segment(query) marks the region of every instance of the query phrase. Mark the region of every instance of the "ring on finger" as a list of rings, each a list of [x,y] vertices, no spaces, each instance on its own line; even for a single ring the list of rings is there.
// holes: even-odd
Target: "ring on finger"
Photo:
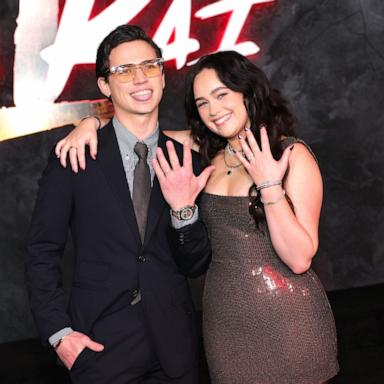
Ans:
[[[246,155],[246,157],[248,161],[252,161],[254,158],[254,157],[251,153],[250,155]]]
[[[166,169],[163,171],[166,176],[170,171],[171,173],[171,169],[167,168],[169,169]]]

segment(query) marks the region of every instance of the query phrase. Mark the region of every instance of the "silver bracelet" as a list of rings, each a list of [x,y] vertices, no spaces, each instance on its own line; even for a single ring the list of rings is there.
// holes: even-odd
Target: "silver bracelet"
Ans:
[[[264,204],[265,205],[272,205],[277,203],[281,201],[284,197],[286,193],[284,189],[282,191],[281,197],[280,195],[276,200],[269,201],[265,201],[261,196],[260,198],[260,202]]]
[[[256,186],[257,191],[259,191],[263,189],[268,188],[273,186],[282,185],[282,181],[280,180],[268,180]]]
[[[93,118],[97,120],[98,121],[98,125],[97,130],[101,129],[101,121],[99,117],[95,115],[88,115],[80,119],[80,123],[84,120],[85,120],[89,118]]]

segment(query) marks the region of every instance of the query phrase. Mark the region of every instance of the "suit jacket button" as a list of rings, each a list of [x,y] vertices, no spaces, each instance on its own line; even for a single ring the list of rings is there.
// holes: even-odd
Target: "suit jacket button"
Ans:
[[[146,260],[145,256],[141,255],[138,257],[139,262],[145,262]]]

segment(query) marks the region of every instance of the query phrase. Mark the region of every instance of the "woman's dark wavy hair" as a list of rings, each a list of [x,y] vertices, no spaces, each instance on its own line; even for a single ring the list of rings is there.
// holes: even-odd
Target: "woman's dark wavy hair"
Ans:
[[[295,136],[294,130],[295,118],[288,108],[288,104],[278,90],[273,89],[267,77],[263,71],[245,57],[234,51],[225,51],[204,56],[192,67],[186,77],[185,108],[188,125],[191,130],[194,141],[199,145],[204,165],[209,164],[219,151],[223,150],[227,143],[226,139],[217,135],[205,127],[199,115],[194,96],[193,86],[196,76],[204,69],[213,69],[223,84],[233,91],[242,93],[251,124],[250,128],[260,146],[260,125],[264,124],[267,128],[272,153],[275,159],[281,158],[283,150],[281,143],[281,137]],[[249,190],[250,202],[250,212],[258,225],[258,219],[264,218],[264,211],[259,200],[259,196],[255,196],[256,189],[254,184]]]

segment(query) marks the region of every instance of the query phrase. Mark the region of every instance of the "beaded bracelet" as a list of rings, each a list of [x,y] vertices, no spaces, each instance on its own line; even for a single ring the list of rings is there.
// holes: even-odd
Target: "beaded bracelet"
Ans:
[[[282,181],[280,180],[268,180],[256,186],[257,191],[259,191],[263,189],[278,185],[282,185]]]
[[[260,198],[260,202],[264,204],[265,205],[272,205],[277,203],[281,201],[284,197],[286,193],[284,189],[282,191],[281,197],[280,195],[276,200],[269,201],[265,201],[261,196]]]
[[[98,122],[98,126],[96,130],[102,129],[101,128],[101,121],[99,117],[95,115],[88,115],[86,116],[82,118],[81,117],[80,123],[84,120],[88,119],[89,118],[93,118],[97,120]]]

